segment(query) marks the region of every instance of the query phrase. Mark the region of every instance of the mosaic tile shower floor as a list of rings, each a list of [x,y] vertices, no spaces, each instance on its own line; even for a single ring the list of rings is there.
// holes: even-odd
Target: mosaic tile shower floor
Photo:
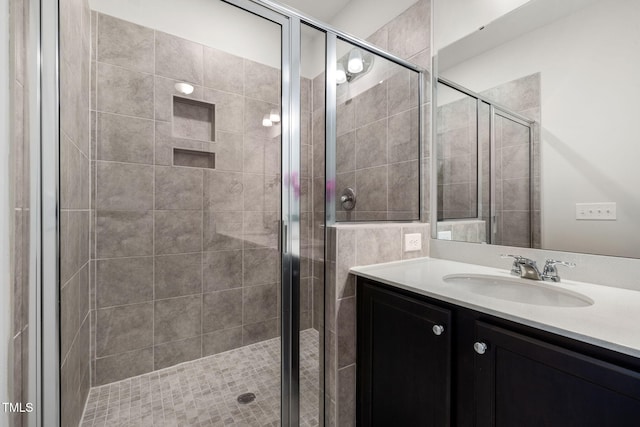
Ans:
[[[280,426],[280,339],[276,338],[190,362],[95,388],[90,391],[81,426],[155,427],[194,426]],[[309,329],[302,332],[300,338],[301,355],[300,360],[300,406],[301,426],[318,426],[319,398],[318,378],[319,374],[319,336],[317,331]],[[256,399],[251,404],[239,404],[236,399],[239,395],[248,392],[255,393]]]

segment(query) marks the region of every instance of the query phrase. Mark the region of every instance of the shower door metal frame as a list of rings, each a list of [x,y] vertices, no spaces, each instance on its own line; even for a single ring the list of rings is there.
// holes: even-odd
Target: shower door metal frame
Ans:
[[[476,100],[476,138],[478,166],[477,177],[478,181],[477,196],[477,219],[481,219],[482,196],[481,179],[482,154],[478,142],[480,137],[479,133],[480,125],[480,105],[484,102],[489,108],[489,132],[490,136],[489,183],[490,188],[489,203],[490,208],[489,217],[489,232],[486,238],[488,244],[494,244],[494,235],[497,230],[496,200],[496,178],[495,174],[496,154],[495,146],[496,142],[495,127],[496,115],[515,122],[529,129],[529,217],[530,231],[529,235],[530,243],[529,247],[533,247],[534,239],[533,225],[534,221],[534,199],[533,195],[534,179],[534,150],[535,120],[514,112],[508,108],[486,97],[443,77],[437,76],[434,72],[432,90],[432,94],[435,105],[431,112],[434,125],[432,129],[432,168],[437,168],[437,90],[438,84],[442,84]],[[438,220],[437,213],[438,187],[437,182],[432,182],[431,187],[433,196],[431,202],[432,212],[432,221],[436,221],[436,227],[431,227],[432,233],[432,238],[437,239],[437,224]],[[433,59],[433,70],[437,69],[437,57]]]
[[[300,176],[300,160],[301,146],[299,125],[300,121],[300,21],[298,17],[286,15],[270,7],[251,0],[221,0],[281,26],[281,207],[280,234],[281,280],[281,418],[281,426],[299,426],[299,381],[300,287],[300,201],[294,190],[293,180]]]

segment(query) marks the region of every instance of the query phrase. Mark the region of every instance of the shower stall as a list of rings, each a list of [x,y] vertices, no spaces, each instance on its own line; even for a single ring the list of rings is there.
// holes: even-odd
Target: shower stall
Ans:
[[[438,186],[437,214],[439,238],[522,247],[539,247],[540,242],[539,169],[539,147],[536,130],[537,122],[528,116],[538,117],[539,111],[528,110],[520,113],[509,107],[509,100],[500,100],[506,96],[517,98],[520,86],[535,86],[538,75],[533,75],[511,82],[507,91],[503,85],[479,94],[441,76],[437,82],[438,100],[437,110],[438,122],[435,138],[437,148]]]
[[[326,242],[327,227],[341,220],[415,220],[420,218],[420,137],[425,73],[419,67],[307,16],[266,0],[154,1],[61,0],[41,3],[31,13],[40,17],[41,147],[35,189],[40,196],[36,215],[39,269],[36,281],[33,347],[34,391],[38,425],[211,425],[241,423],[248,425],[329,425],[335,405],[335,347],[328,344],[329,327],[335,327],[335,312],[325,300],[336,296],[325,284],[325,261],[331,248]],[[343,208],[342,188],[352,188],[359,198],[352,214]],[[352,67],[352,56],[363,68]]]

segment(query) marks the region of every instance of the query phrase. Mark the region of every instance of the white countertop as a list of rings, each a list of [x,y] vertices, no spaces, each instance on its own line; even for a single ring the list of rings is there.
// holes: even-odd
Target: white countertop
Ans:
[[[514,279],[507,270],[432,258],[420,258],[418,259],[351,268],[349,272],[353,274],[491,315],[599,346],[640,358],[640,292],[631,290],[567,280],[551,285],[572,292],[577,292],[593,300],[595,304],[584,307],[564,307],[542,306],[504,300],[474,293],[443,280],[444,276],[455,274],[478,274],[499,276]]]

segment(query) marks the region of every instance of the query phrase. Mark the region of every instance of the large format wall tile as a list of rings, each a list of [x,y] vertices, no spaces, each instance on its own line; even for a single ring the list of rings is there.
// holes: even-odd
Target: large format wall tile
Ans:
[[[142,73],[114,66],[108,64],[98,63],[97,78],[98,92],[97,105],[98,111],[120,114],[144,118],[153,118],[153,105],[154,79],[152,75]]]
[[[273,104],[279,104],[280,96],[279,84],[280,80],[279,70],[250,60],[245,60],[244,71],[244,75],[245,89],[244,93],[246,97],[258,99]]]
[[[204,217],[204,239],[203,246],[205,251],[215,251],[241,249],[243,248],[243,217],[242,212],[216,212],[206,211]]]
[[[280,171],[280,148],[279,139],[251,137],[246,137],[244,141],[243,165],[245,173],[269,174],[274,175]]]
[[[153,182],[154,170],[153,166],[97,161],[97,179],[100,184],[96,193],[96,208],[104,210],[151,210],[153,206]]]
[[[420,0],[388,24],[388,48],[390,52],[407,59],[424,50],[430,48],[430,25],[428,25],[431,15],[431,2],[428,0]]]
[[[154,347],[154,369],[157,370],[172,366],[177,364],[196,359],[201,358],[202,339],[201,335],[196,337],[190,338],[158,345]]]
[[[243,345],[248,345],[276,337],[279,333],[279,324],[278,319],[271,319],[271,320],[243,326],[242,339]]]
[[[418,107],[419,84],[419,77],[418,73],[412,71],[401,67],[396,67],[393,71],[394,74],[387,80],[388,84],[388,101],[389,115],[394,115]]]
[[[246,136],[268,139],[276,136],[280,134],[280,124],[275,124],[271,127],[266,127],[261,124],[265,115],[270,113],[271,109],[278,109],[278,105],[276,104],[250,98],[245,98],[244,132]]]
[[[392,163],[413,160],[417,160],[419,156],[419,148],[415,142],[419,140],[419,124],[418,109],[416,108],[404,112],[394,116],[389,117],[388,126],[388,148],[389,162]]]
[[[234,349],[242,346],[242,326],[229,329],[216,331],[207,334],[203,334],[202,339],[202,344],[203,356],[212,355]]]
[[[202,297],[199,295],[176,298],[155,301],[154,318],[154,330],[153,337],[156,344],[184,339],[197,336],[201,334],[202,320]]]
[[[96,296],[97,308],[101,308],[149,301],[153,300],[153,257],[138,257],[136,258],[126,258],[102,260],[96,261]]]
[[[277,309],[278,288],[275,283],[270,285],[266,285],[247,287],[243,288],[243,323],[246,324],[261,322],[278,316]]]
[[[203,207],[203,173],[201,169],[193,168],[167,167],[155,166],[155,209],[160,210],[201,210]]]
[[[243,133],[237,133],[218,131],[216,134],[216,140],[215,144],[211,144],[212,151],[215,152],[215,157],[216,169],[220,171],[228,171],[239,172],[243,170]]]
[[[243,120],[244,114],[244,98],[239,95],[215,90],[205,89],[204,96],[204,100],[215,105],[215,124],[217,130],[232,132],[242,132],[244,124]]]
[[[204,333],[241,326],[243,323],[243,308],[242,289],[233,289],[219,292],[207,293],[203,295],[203,322],[202,329]]]
[[[356,171],[356,185],[359,196],[356,211],[387,211],[387,191],[388,169],[386,165],[367,169],[363,169]]]
[[[202,235],[203,215],[201,211],[186,211],[178,210],[176,211],[156,211],[155,214],[154,230],[155,234],[155,255],[197,252],[202,251]]]
[[[185,81],[201,85],[203,80],[203,46],[193,42],[161,32],[156,32],[155,53],[155,73],[161,76]]]
[[[217,171],[205,171],[205,209],[214,212],[237,211],[243,211],[243,195],[244,189],[243,178],[243,174]]]
[[[155,266],[154,286],[155,292],[155,299],[162,299],[189,295],[193,295],[202,293],[202,253],[157,256],[154,258]]]
[[[244,286],[250,286],[264,284],[274,283],[278,281],[278,275],[280,266],[279,259],[279,255],[277,249],[253,249],[244,251],[243,270],[243,282]]]
[[[355,155],[356,161],[356,168],[361,169],[388,164],[387,151],[387,118],[374,122],[357,130],[356,131]]]
[[[214,48],[204,47],[204,85],[213,89],[240,94],[244,93],[244,60],[241,58]]]
[[[102,309],[98,309],[97,316],[96,347],[96,353],[98,357],[110,355],[151,346],[153,342],[154,319],[153,318],[153,304],[152,302],[138,304],[128,305]]]
[[[153,347],[128,352],[102,358],[97,358],[95,365],[96,375],[95,386],[106,384],[150,372],[153,370]]]
[[[387,117],[388,108],[387,93],[387,84],[385,81],[384,83],[376,85],[362,94],[357,96],[354,101],[355,103],[355,123],[358,128],[373,122]]]
[[[98,258],[128,257],[135,256],[153,255],[153,213],[149,211],[98,211],[96,221],[96,254]]]
[[[410,197],[419,193],[419,182],[418,160],[414,160],[409,162],[390,164],[388,170],[388,210],[398,212],[411,212],[414,216],[418,214],[419,203],[419,199],[415,197]]]
[[[153,164],[154,131],[154,122],[150,120],[140,119],[126,116],[102,113],[97,113],[97,151],[96,156],[97,160],[101,160],[132,163],[136,163]]]
[[[208,252],[204,253],[204,265],[203,272],[204,280],[204,292],[211,292],[225,290],[242,287],[243,279],[242,275],[243,267],[243,254],[242,250],[229,250],[231,251]]]
[[[141,72],[154,73],[154,30],[106,15],[99,14],[98,22],[97,47],[97,61],[103,62]]]

